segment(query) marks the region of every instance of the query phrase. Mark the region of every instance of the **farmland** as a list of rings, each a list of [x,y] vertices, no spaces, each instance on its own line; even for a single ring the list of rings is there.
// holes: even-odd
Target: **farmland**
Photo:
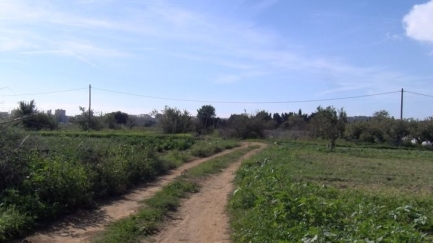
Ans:
[[[236,142],[229,140],[197,141],[189,135],[137,135],[133,134],[119,135],[85,133],[41,133],[33,133],[29,135],[13,129],[3,129],[1,138],[0,185],[0,242],[23,235],[65,214],[70,213],[79,208],[93,208],[97,205],[99,200],[123,194],[128,190],[141,183],[150,181],[172,169],[190,160],[194,157],[205,157],[225,149],[237,146]]]
[[[412,146],[408,147],[383,144],[356,143],[339,140],[333,152],[327,145],[327,141],[316,139],[301,140],[259,141],[269,144],[267,148],[244,162],[236,173],[235,188],[228,204],[228,213],[231,219],[231,238],[233,242],[431,242],[433,230],[433,198],[431,194],[433,187],[433,162],[431,149]],[[2,130],[1,145],[2,151],[0,177],[0,243],[27,234],[80,209],[94,209],[99,207],[102,200],[115,198],[142,184],[156,179],[172,169],[179,167],[195,158],[203,158],[239,145],[236,141],[217,138],[198,140],[189,134],[167,135],[151,133],[125,132],[25,132],[8,129]],[[173,175],[173,182],[160,187],[160,191],[148,198],[135,214],[116,219],[94,239],[98,242],[115,242],[120,239],[134,242],[153,235],[182,209],[184,203],[191,193],[208,190],[207,175],[219,172],[254,148],[249,147],[227,154]],[[222,185],[232,185],[229,181],[221,181]],[[190,210],[200,210],[196,205]],[[195,197],[201,197],[206,193],[200,193]]]
[[[237,173],[236,180],[236,189],[230,201],[231,226],[233,231],[232,238],[233,242],[430,242],[433,228],[433,198],[431,194],[433,187],[433,165],[432,152],[400,149],[384,149],[352,146],[338,147],[335,152],[330,152],[326,146],[309,143],[300,143],[291,142],[276,144],[244,163]]]

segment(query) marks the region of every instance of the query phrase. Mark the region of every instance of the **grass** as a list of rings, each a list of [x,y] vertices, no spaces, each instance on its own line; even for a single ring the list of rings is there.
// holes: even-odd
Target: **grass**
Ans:
[[[232,140],[213,140],[209,141],[202,141],[199,145],[195,146],[192,146],[191,150],[190,151],[193,156],[197,157],[201,157],[201,158],[210,156],[211,155],[222,151],[226,149],[230,149],[239,146],[239,145],[236,141]]]
[[[149,181],[186,162],[192,158],[191,150],[205,148],[215,151],[214,147],[221,147],[220,143],[209,144],[201,141],[196,142],[194,138],[187,136],[144,136],[140,137],[128,134],[111,137],[93,137],[64,136],[59,133],[52,136],[39,136],[32,133],[29,138],[27,133],[14,131],[5,129],[2,133],[0,140],[0,242],[4,242],[17,237],[24,236],[33,230],[46,225],[51,221],[80,208],[93,208],[99,200],[123,194],[129,189],[141,183]],[[17,146],[24,141],[23,146]]]
[[[131,242],[140,242],[140,240],[157,232],[159,226],[166,218],[169,213],[176,210],[180,205],[180,200],[186,197],[191,193],[198,192],[199,186],[195,181],[208,175],[216,173],[227,167],[232,163],[238,160],[247,152],[257,148],[257,146],[251,146],[210,160],[191,169],[158,192],[151,198],[145,201],[145,205],[140,209],[138,213],[120,220],[112,224],[100,235],[95,238],[93,242],[100,243],[123,242],[127,243]]]
[[[328,152],[326,146],[301,143],[280,143],[278,146],[274,145],[244,163],[238,171],[236,178],[237,188],[229,203],[233,242],[431,242],[433,230],[433,199],[431,192],[433,181],[431,175],[433,171],[433,152],[409,150],[394,150],[362,147],[338,147],[336,152]]]

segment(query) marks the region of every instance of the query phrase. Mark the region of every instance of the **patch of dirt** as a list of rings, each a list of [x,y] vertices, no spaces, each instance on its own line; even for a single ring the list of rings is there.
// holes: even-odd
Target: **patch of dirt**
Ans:
[[[209,242],[216,243],[230,242],[229,222],[229,218],[226,212],[226,209],[230,195],[234,189],[232,182],[235,176],[235,173],[244,160],[265,148],[266,145],[261,143],[250,143],[250,145],[259,145],[260,148],[247,153],[241,159],[219,174],[212,176],[203,182],[199,193],[193,195],[188,199],[184,200],[180,209],[173,217],[175,220],[168,222],[163,230],[153,238],[145,240],[145,242],[172,243],[178,242],[199,243]]]
[[[241,146],[234,149],[228,150],[222,152],[206,158],[194,160],[179,167],[169,172],[170,174],[162,176],[153,182],[144,185],[133,190],[127,194],[110,202],[106,203],[96,210],[81,210],[74,214],[67,216],[63,219],[53,223],[48,229],[36,233],[26,238],[23,242],[34,243],[55,243],[59,242],[64,243],[89,242],[96,232],[101,231],[110,223],[132,214],[141,206],[140,201],[144,200],[151,197],[163,187],[182,174],[182,172],[209,160],[232,152],[238,149],[245,148],[253,143],[241,143]]]

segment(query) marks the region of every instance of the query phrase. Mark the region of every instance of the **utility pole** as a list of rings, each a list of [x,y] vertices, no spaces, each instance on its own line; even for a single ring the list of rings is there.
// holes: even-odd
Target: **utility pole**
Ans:
[[[404,91],[402,87],[401,92],[401,109],[400,120],[403,121],[403,97]]]
[[[91,118],[91,86],[89,83],[89,101],[88,116],[88,131],[90,130]]]

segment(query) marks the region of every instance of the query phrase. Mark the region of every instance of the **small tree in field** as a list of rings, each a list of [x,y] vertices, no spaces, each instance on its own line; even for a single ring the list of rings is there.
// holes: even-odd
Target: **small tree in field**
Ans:
[[[324,109],[320,105],[317,109],[317,112],[314,118],[314,129],[318,135],[326,139],[330,139],[330,148],[332,152],[336,146],[336,141],[344,132],[347,121],[347,115],[343,108],[337,111],[334,107],[330,106]]]
[[[215,109],[212,105],[204,105],[199,109],[197,111],[197,118],[198,118],[200,122],[200,126],[203,131],[212,130],[208,128],[214,125],[215,117],[216,116]]]

